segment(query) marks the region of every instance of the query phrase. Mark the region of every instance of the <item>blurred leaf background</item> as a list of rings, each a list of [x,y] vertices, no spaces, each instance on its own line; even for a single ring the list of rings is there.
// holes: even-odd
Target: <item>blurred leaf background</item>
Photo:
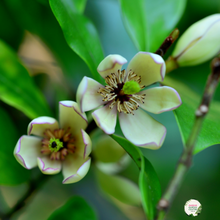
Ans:
[[[211,14],[220,13],[220,2],[215,0],[199,0],[177,1],[173,0],[147,1],[138,1],[133,16],[128,16],[128,10],[125,6],[120,9],[120,5],[133,4],[134,1],[114,0],[95,0],[81,1],[75,9],[77,14],[73,21],[73,29],[67,30],[68,35],[63,34],[62,29],[66,31],[66,23],[56,19],[53,13],[55,9],[49,5],[63,2],[71,4],[71,0],[66,1],[44,0],[0,0],[0,100],[0,128],[1,132],[0,139],[1,143],[0,154],[0,185],[0,212],[8,211],[28,187],[25,182],[30,176],[34,177],[40,174],[37,168],[32,171],[26,171],[16,163],[12,153],[17,140],[22,134],[26,134],[27,125],[32,118],[43,115],[57,116],[58,101],[68,99],[75,100],[75,94],[77,87],[83,76],[98,77],[95,68],[104,56],[111,54],[119,54],[129,60],[140,50],[149,50],[153,53],[160,45],[169,32],[169,28],[178,22],[175,26],[179,28],[181,34],[191,24]],[[66,186],[61,184],[62,180],[61,175],[52,176],[42,189],[29,200],[26,208],[19,211],[12,219],[27,220],[31,218],[32,220],[47,219],[55,209],[66,203],[67,199],[74,195],[82,196],[94,210],[98,219],[114,220],[125,220],[132,219],[132,213],[128,212],[129,208],[135,213],[133,219],[143,219],[136,209],[122,205],[115,206],[112,199],[103,196],[96,183],[93,168],[88,175],[78,183]],[[203,207],[202,213],[196,218],[202,219],[215,218],[220,202],[219,178],[220,166],[219,156],[220,152],[219,145],[215,145],[204,150],[195,155],[193,166],[187,175],[168,215],[169,220],[184,220],[188,218],[184,211],[184,205],[186,201],[193,198],[199,200]],[[167,136],[161,149],[155,151],[142,149],[143,153],[153,165],[161,183],[163,192],[173,174],[175,166],[182,151],[183,146],[180,133],[173,112],[168,112],[154,117],[167,127]],[[198,100],[202,94],[207,77],[210,71],[209,62],[198,66],[182,68],[169,73],[169,77],[190,87],[197,94]],[[88,30],[90,34],[94,33],[95,41],[87,42],[85,53],[73,52],[72,48],[77,47],[81,42],[73,42],[76,35],[75,28],[82,28],[85,23],[89,25]],[[140,31],[148,33],[148,37],[139,39],[140,33],[137,37],[130,27],[136,27],[136,23],[144,21],[138,21],[135,13],[139,13],[143,2],[147,2],[148,12],[143,18],[148,24],[155,22],[150,33],[150,44],[147,40],[149,36],[149,28],[144,26]],[[131,165],[128,171],[135,174],[128,176],[137,181],[137,168]],[[220,86],[214,97],[215,101],[220,101]],[[158,13],[164,16],[163,21],[157,21]],[[80,37],[88,39],[88,33]],[[23,95],[28,98],[22,100]],[[154,42],[154,33],[157,40]],[[172,51],[173,45],[167,55]],[[94,64],[87,66],[88,62]],[[154,2],[160,2],[156,6]],[[96,55],[94,60],[92,54]],[[5,79],[10,79],[9,83]]]

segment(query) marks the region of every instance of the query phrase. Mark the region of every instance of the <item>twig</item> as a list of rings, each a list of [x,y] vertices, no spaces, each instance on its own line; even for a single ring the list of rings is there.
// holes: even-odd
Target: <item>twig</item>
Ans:
[[[179,34],[179,30],[177,28],[173,30],[170,34],[164,41],[157,51],[154,53],[157,54],[163,57],[167,51],[177,38],[178,38]]]
[[[216,88],[218,84],[220,75],[220,58],[215,58],[212,62],[212,72],[209,76],[207,81],[205,90],[202,99],[201,103],[195,113],[195,119],[194,124],[188,139],[186,143],[186,146],[178,162],[176,170],[172,179],[167,189],[158,204],[158,214],[155,220],[163,220],[176,194],[179,189],[183,179],[187,171],[191,166],[192,159],[193,157],[193,153],[197,138],[199,134],[205,117],[209,110],[209,106]]]

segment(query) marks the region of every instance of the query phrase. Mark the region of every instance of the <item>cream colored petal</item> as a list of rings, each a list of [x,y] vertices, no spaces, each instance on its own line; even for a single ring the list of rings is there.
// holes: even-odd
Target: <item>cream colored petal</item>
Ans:
[[[174,89],[170,87],[166,86],[160,86],[162,87],[150,88],[152,89],[147,89],[138,93],[139,94],[146,94],[145,98],[144,103],[140,103],[140,107],[145,110],[155,114],[159,114],[166,111],[170,111],[175,109],[181,105],[182,104],[181,99],[177,91]]]
[[[66,158],[63,162],[63,170],[62,170],[64,178],[63,183],[63,184],[67,184],[77,182],[81,180],[87,173],[90,167],[91,162],[91,158],[88,158],[84,159],[75,154],[74,155],[68,154]]]
[[[108,75],[112,73],[116,73],[119,70],[121,70],[122,65],[128,62],[127,61],[124,57],[123,57],[120,55],[113,54],[115,55],[109,55],[102,61],[101,62],[98,67],[97,70],[102,77],[104,78]]]
[[[77,133],[82,129],[84,129],[86,128],[88,123],[87,120],[85,113],[81,113],[81,112],[77,103],[73,101],[63,101],[59,102],[59,116],[60,128],[66,129],[70,127],[71,128],[71,132],[73,135]]]
[[[162,57],[156,54],[145,52],[139,52],[134,56],[128,65],[127,70],[127,72],[131,70],[133,72],[139,76],[141,76],[141,85],[146,85],[144,86],[150,85],[156,82],[160,82],[163,81],[165,75],[166,69],[165,63]]]
[[[93,117],[98,127],[99,127],[107,134],[113,134],[115,131],[116,121],[117,117],[117,113],[116,104],[111,110],[109,107],[110,103],[103,107],[98,109],[92,113],[92,117]]]
[[[32,135],[31,134],[39,136],[44,136],[43,134],[47,128],[52,130],[60,128],[59,127],[57,120],[51,117],[43,116],[41,117],[39,117],[31,121],[28,126],[28,135]]]
[[[38,157],[37,160],[38,166],[42,173],[50,175],[59,173],[61,169],[61,161],[56,160],[52,160],[48,157]]]
[[[36,166],[37,166],[37,157],[41,156],[41,151],[40,153],[41,147],[41,141],[42,139],[38,137],[23,135],[18,141],[14,150],[14,155],[16,159],[23,167],[27,169],[31,169]]]
[[[89,136],[85,131],[81,129],[78,134],[75,135],[74,138],[75,141],[74,144],[76,147],[75,153],[76,153],[85,159],[86,158],[88,157],[92,150],[92,144],[91,140]]]
[[[103,88],[105,87],[96,81],[88,77],[84,77],[80,83],[78,87],[76,96],[77,102],[80,108],[81,112],[83,112],[91,110],[96,108],[106,103],[102,101],[103,97],[98,93],[99,88]]]
[[[145,112],[141,109],[140,108],[134,112],[134,115],[130,114],[127,114],[123,113],[119,114],[119,118],[121,129],[125,137],[132,143],[137,146],[147,148],[153,149],[157,149],[161,147],[164,141],[166,133],[166,128],[161,124],[155,120]]]

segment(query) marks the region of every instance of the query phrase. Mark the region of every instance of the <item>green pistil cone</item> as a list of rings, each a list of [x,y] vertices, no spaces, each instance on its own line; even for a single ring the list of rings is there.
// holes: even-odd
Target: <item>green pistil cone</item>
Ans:
[[[50,139],[49,148],[51,152],[58,152],[62,147],[63,149],[63,141],[62,143],[59,139],[53,138]]]
[[[122,89],[124,93],[125,94],[129,95],[137,93],[141,90],[140,86],[136,81],[132,80],[133,81],[129,81],[125,83]]]

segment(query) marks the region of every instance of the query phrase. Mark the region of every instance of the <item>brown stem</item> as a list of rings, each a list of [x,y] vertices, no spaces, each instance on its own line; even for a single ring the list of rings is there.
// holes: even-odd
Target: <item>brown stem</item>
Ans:
[[[164,41],[155,53],[156,54],[157,54],[163,57],[167,51],[176,39],[177,39],[179,35],[179,31],[176,27],[176,29],[174,29],[171,33]]]

